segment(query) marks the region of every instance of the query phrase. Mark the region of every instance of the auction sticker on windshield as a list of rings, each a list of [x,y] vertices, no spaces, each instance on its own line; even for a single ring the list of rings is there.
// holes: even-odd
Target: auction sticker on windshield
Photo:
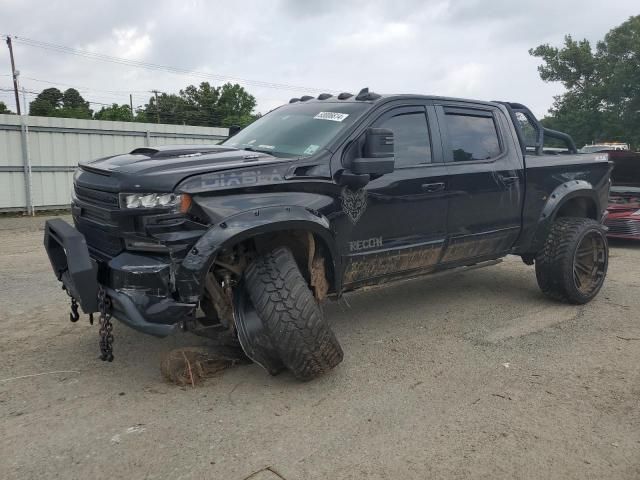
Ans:
[[[337,122],[341,122],[349,116],[349,114],[342,113],[336,112],[319,112],[313,119],[328,120]]]
[[[320,145],[316,145],[312,144],[305,149],[303,153],[306,155],[311,155],[315,153],[318,150],[319,146]]]

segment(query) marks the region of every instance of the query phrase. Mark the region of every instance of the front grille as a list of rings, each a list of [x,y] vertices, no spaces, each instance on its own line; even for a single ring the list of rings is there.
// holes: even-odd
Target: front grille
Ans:
[[[605,220],[605,224],[609,229],[609,233],[615,235],[621,235],[640,236],[640,219],[636,220],[630,219],[618,219],[620,218],[613,219],[609,218]]]
[[[118,236],[112,235],[105,231],[94,227],[85,222],[79,221],[76,226],[78,230],[84,235],[91,255],[99,259],[105,260],[117,255],[124,250],[124,244],[122,239]]]
[[[79,186],[75,186],[75,193],[77,198],[83,202],[95,205],[104,208],[108,208],[115,209],[119,208],[119,198],[118,193],[109,192],[91,189]]]
[[[112,217],[111,213],[119,209],[119,198],[118,193],[92,189],[75,185],[74,189],[79,209],[79,213],[76,218],[77,229],[84,235],[90,252],[94,258],[105,260],[117,255],[124,250],[124,241],[118,236],[109,232],[119,230],[118,221]]]
[[[104,226],[115,226],[111,213],[119,208],[119,198],[118,193],[109,192],[82,187],[76,185],[74,188],[76,198],[81,209],[80,217],[86,219]]]

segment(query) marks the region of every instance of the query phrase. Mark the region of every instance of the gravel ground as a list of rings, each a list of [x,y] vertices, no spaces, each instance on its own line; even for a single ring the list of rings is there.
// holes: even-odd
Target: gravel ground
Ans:
[[[497,266],[466,273],[409,282],[349,295],[346,302],[326,304],[325,311],[345,350],[345,361],[334,371],[310,383],[299,383],[286,373],[272,378],[256,365],[236,367],[196,388],[182,388],[163,382],[158,368],[162,354],[178,346],[200,344],[201,340],[186,334],[158,341],[115,323],[115,361],[109,364],[98,361],[98,331],[83,319],[75,325],[68,321],[68,304],[53,275],[42,247],[42,219],[0,218],[0,419],[0,479],[170,478],[175,479],[372,479],[477,478],[639,479],[640,471],[640,244],[620,243],[612,244],[609,277],[597,300],[580,308],[546,301],[536,286],[533,269],[512,258]]]

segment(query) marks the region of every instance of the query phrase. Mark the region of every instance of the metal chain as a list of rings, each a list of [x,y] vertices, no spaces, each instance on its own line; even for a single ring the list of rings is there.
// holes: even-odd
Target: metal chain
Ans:
[[[69,315],[70,321],[75,323],[79,320],[78,305],[76,300],[71,294],[65,285],[63,283],[62,288],[62,290],[71,298],[70,313]]]
[[[99,319],[99,330],[100,340],[99,342],[101,355],[100,356],[100,360],[111,362],[114,358],[112,347],[114,337],[112,333],[113,329],[113,325],[111,321],[111,299],[107,296],[105,291],[102,286],[99,286],[98,295],[98,306],[100,314]]]
[[[70,319],[70,321],[75,323],[79,320],[78,305],[76,299],[73,297],[71,297],[71,303],[70,310],[71,310],[69,315]]]

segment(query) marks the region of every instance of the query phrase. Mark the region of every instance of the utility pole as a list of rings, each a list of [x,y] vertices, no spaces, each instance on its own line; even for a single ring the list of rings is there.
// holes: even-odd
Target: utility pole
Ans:
[[[27,103],[26,96],[26,90],[24,86],[21,88],[22,92],[22,98],[23,104],[26,108]],[[26,111],[25,114],[27,114]]]
[[[130,107],[132,118],[133,120],[134,114],[133,105],[132,94],[130,94],[129,97],[130,103]]]
[[[159,110],[158,95],[159,91],[157,90],[152,90],[151,92],[155,94],[155,102],[156,112],[157,124],[161,123],[160,122]]]
[[[11,38],[12,37],[8,36],[6,38],[6,42],[9,50],[11,65],[13,81],[15,98],[16,106],[16,113],[21,116],[21,111],[20,104],[18,86],[18,78],[19,72],[16,71]]]
[[[29,143],[29,135],[28,116],[25,111],[25,115],[21,116],[23,147],[23,156],[27,202],[27,211],[31,216],[35,216],[35,208],[33,204],[33,193],[32,170]],[[23,105],[27,106],[26,95],[26,91],[23,85],[22,89]]]

